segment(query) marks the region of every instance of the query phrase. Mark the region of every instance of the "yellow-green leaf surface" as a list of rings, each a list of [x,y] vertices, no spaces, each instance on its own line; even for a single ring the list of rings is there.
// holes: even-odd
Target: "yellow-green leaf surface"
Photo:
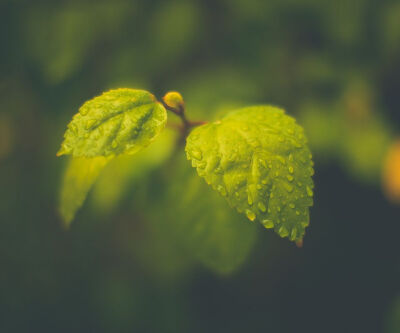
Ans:
[[[300,241],[304,236],[305,228],[309,223],[309,208],[312,204],[313,188],[312,176],[313,172],[313,165],[303,129],[298,125],[292,117],[286,115],[282,109],[270,106],[257,106],[240,109],[231,113],[221,120],[195,128],[187,138],[186,153],[200,176],[217,191],[226,198],[230,205],[246,215],[250,221],[258,220],[267,228],[273,228],[282,237],[288,237],[294,241]]]
[[[89,157],[119,155],[125,153],[132,154],[149,145],[163,129],[166,123],[167,117],[165,108],[157,101],[153,95],[146,91],[125,88],[108,91],[100,96],[86,102],[68,125],[61,148],[57,155],[71,154],[75,157]]]
[[[71,158],[65,172],[60,194],[60,201],[59,212],[66,226],[68,226],[74,217],[76,212],[82,205],[86,197],[88,192],[104,167],[111,158],[102,157],[90,158],[78,157],[80,158]]]

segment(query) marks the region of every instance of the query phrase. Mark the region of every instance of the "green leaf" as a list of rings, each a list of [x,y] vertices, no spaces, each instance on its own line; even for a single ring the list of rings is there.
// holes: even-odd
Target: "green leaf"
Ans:
[[[178,247],[180,251],[196,259],[210,269],[220,274],[228,274],[238,269],[248,256],[254,245],[257,234],[257,226],[247,223],[245,217],[236,213],[226,203],[224,199],[210,189],[195,173],[183,156],[178,155],[172,162],[164,175],[164,183],[153,183],[153,186],[146,186],[155,190],[147,196],[151,199],[151,208],[147,210],[150,215],[150,222],[161,231],[165,238],[169,238],[172,247]],[[160,189],[165,189],[163,193]],[[149,203],[150,199],[145,200]]]
[[[64,175],[63,182],[60,194],[60,201],[59,212],[67,228],[74,217],[76,212],[82,205],[90,189],[97,178],[101,171],[110,159],[110,158],[103,157],[89,158],[80,157],[78,158],[71,158]]]
[[[230,205],[246,215],[251,221],[257,219],[267,228],[273,228],[282,237],[288,237],[294,241],[301,241],[304,235],[305,228],[309,223],[309,208],[312,204],[313,184],[311,177],[313,173],[313,164],[303,131],[293,118],[286,115],[282,109],[270,106],[256,106],[241,109],[231,113],[221,120],[195,128],[187,138],[186,153],[200,176],[217,191],[226,198]]]
[[[118,155],[124,153],[133,154],[150,144],[165,127],[167,117],[165,108],[157,101],[153,95],[146,91],[130,89],[115,89],[107,92],[85,103],[69,124],[60,150],[57,155],[71,154],[75,157],[89,157]]]

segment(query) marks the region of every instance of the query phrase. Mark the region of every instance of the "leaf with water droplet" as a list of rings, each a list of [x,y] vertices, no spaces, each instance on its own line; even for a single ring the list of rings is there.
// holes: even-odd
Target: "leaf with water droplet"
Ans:
[[[71,154],[75,157],[85,157],[112,156],[126,153],[133,154],[150,144],[164,128],[167,120],[166,110],[155,98],[151,93],[141,90],[128,89],[124,88],[109,91],[84,103],[80,109],[69,124],[64,136],[64,140],[57,155]]]
[[[311,177],[313,170],[311,156],[303,130],[296,122],[281,109],[270,106],[256,106],[242,109],[232,112],[220,121],[204,125],[194,129],[187,138],[186,153],[201,177],[216,190],[223,185],[225,198],[238,212],[243,213],[251,220],[258,219],[266,228],[273,228],[280,235],[294,241],[298,241],[303,238],[309,219],[309,208],[312,204],[312,195],[313,183]],[[303,216],[295,212],[305,212]],[[235,159],[230,158],[234,153]],[[201,155],[201,162],[197,157]]]

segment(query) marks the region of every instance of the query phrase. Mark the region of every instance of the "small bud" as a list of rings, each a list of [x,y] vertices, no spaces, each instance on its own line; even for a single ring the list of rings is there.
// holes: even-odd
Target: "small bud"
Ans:
[[[180,93],[173,91],[172,92],[168,92],[163,98],[164,103],[169,107],[172,109],[173,109],[178,112],[182,112],[182,111],[184,108],[184,102],[182,97]]]

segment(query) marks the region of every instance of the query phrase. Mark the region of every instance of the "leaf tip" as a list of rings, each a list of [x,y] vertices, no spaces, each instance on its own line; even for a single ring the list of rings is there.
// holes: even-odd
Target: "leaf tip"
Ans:
[[[64,219],[63,219],[61,224],[63,229],[63,230],[68,231],[70,229],[71,223],[72,221]]]
[[[74,217],[74,213],[69,212],[65,211],[64,207],[59,207],[58,213],[61,220],[61,225],[62,229],[66,231],[70,229],[71,222],[73,221]]]
[[[295,242],[295,243],[298,248],[302,248],[303,246],[303,239],[300,239]]]
[[[57,157],[68,154],[69,153],[68,148],[67,150],[64,144],[62,144],[61,147],[56,154]]]

